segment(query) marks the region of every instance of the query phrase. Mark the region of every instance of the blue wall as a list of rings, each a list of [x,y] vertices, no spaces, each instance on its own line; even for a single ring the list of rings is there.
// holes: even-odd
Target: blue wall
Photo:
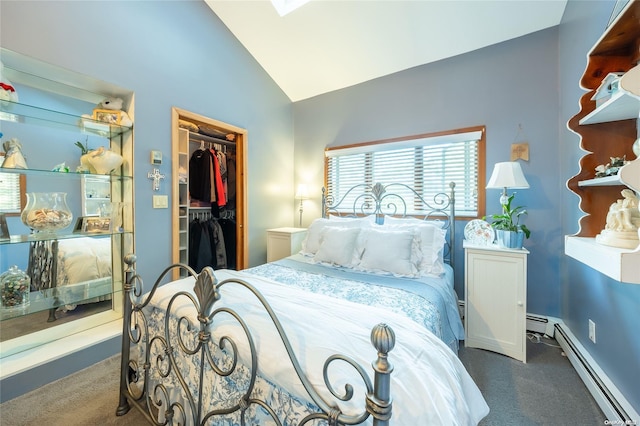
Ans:
[[[153,209],[151,199],[153,194],[151,182],[145,176],[152,168],[149,160],[150,150],[162,150],[164,157],[160,172],[171,175],[171,107],[177,107],[219,120],[248,130],[249,263],[256,266],[266,260],[266,228],[293,225],[295,212],[292,153],[293,149],[292,103],[211,10],[201,1],[38,2],[3,2],[0,6],[2,47],[135,91],[135,213],[136,247],[139,271],[150,281],[158,273],[156,265],[168,265],[171,260],[171,214],[169,209]],[[165,178],[158,194],[170,195],[172,182]]]
[[[565,256],[563,260],[561,287],[561,316],[573,333],[634,407],[640,413],[640,322],[637,317],[640,312],[640,285],[626,284],[615,281],[577,261]],[[561,128],[559,150],[561,161],[561,181],[565,182],[579,172],[578,161],[585,154],[579,147],[579,136],[569,131],[565,123],[579,111],[578,101],[585,92],[578,83],[586,67],[586,56],[605,30],[614,5],[614,1],[570,1],[565,11],[559,35]],[[578,230],[578,220],[583,214],[578,207],[578,197],[566,189],[562,195],[562,221],[564,234],[575,234]],[[588,339],[588,319],[596,323],[596,345]]]
[[[560,210],[560,201],[564,187],[560,185],[558,150],[558,76],[557,27],[543,31],[438,62],[414,68],[294,104],[296,178],[314,184],[310,186],[319,196],[323,177],[323,151],[325,147],[440,131],[486,124],[487,134],[487,181],[495,162],[509,161],[511,144],[526,138],[530,146],[530,162],[521,162],[524,173],[530,184],[530,190],[519,190],[516,197],[517,204],[526,206],[529,213],[526,222],[533,235],[524,244],[530,250],[528,284],[528,312],[558,317],[560,312],[560,279],[559,268],[563,247]],[[456,276],[456,289],[460,298],[464,298],[462,236],[462,230],[466,222],[459,222],[458,229]],[[499,191],[487,190],[487,214],[499,212]],[[320,215],[319,205],[314,213],[309,205],[309,214],[304,213],[306,222]],[[518,135],[519,124],[524,130]]]

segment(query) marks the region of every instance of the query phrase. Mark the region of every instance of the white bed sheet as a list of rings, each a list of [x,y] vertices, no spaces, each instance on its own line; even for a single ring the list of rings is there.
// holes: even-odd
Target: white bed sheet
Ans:
[[[319,294],[312,294],[262,278],[235,271],[219,270],[214,272],[218,280],[233,279],[244,279],[260,291],[270,303],[283,325],[301,365],[314,385],[319,389],[324,389],[322,369],[325,359],[335,353],[342,353],[353,358],[366,369],[375,358],[376,353],[369,340],[371,329],[382,321],[392,327],[396,335],[396,345],[388,357],[394,368],[391,378],[391,389],[394,405],[391,425],[476,425],[489,411],[483,397],[457,357],[441,340],[411,320],[384,309],[369,307]],[[287,357],[284,347],[273,343],[280,340],[275,329],[258,301],[236,285],[226,285],[221,288],[222,299],[218,302],[236,309],[246,321],[251,324],[256,341],[261,376],[284,387],[301,399],[308,400],[306,393],[295,377],[289,364],[282,361]],[[180,290],[193,294],[194,278],[186,278],[160,287],[155,295],[153,305],[165,310],[171,297]],[[195,312],[188,297],[181,297],[175,303],[172,311],[175,315],[188,317],[196,324]],[[239,328],[233,320],[216,322],[214,337],[238,332]],[[363,386],[352,374],[349,381],[363,397],[355,398],[360,407],[364,405]],[[241,353],[247,353],[248,349],[241,339],[237,339]],[[350,412],[353,408],[342,404],[343,412]],[[322,393],[329,398],[328,391]]]

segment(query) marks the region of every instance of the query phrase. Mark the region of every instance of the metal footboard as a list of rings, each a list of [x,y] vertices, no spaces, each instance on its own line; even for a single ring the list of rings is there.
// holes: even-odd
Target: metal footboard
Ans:
[[[371,332],[371,342],[378,354],[372,363],[373,384],[366,369],[351,358],[342,354],[335,354],[326,359],[323,370],[324,385],[334,399],[321,396],[308,379],[300,365],[282,325],[267,300],[249,283],[242,280],[230,279],[218,282],[211,268],[205,268],[199,275],[186,265],[176,264],[165,269],[146,297],[142,300],[143,281],[135,271],[136,256],[132,254],[125,257],[124,303],[119,404],[116,411],[117,416],[125,415],[133,406],[140,410],[152,424],[169,424],[192,425],[217,424],[217,418],[223,419],[231,413],[237,413],[241,425],[245,424],[245,412],[258,409],[278,426],[284,423],[260,393],[254,391],[258,373],[257,350],[249,327],[236,311],[228,307],[215,305],[220,298],[220,288],[224,286],[241,286],[249,290],[261,303],[278,332],[288,356],[291,367],[304,387],[310,401],[318,408],[317,412],[306,413],[297,425],[359,425],[370,418],[376,426],[389,425],[392,415],[392,400],[390,394],[390,375],[394,368],[387,358],[395,343],[394,331],[385,324],[376,325]],[[176,268],[182,268],[197,279],[194,288],[195,298],[191,293],[179,292],[172,296],[167,309],[163,335],[150,336],[148,322],[144,309],[149,303],[163,279]],[[351,401],[354,396],[354,386],[347,383],[341,393],[331,384],[327,370],[334,362],[343,362],[353,368],[367,389],[360,413],[346,414],[339,409],[339,401]],[[239,372],[248,374],[242,381],[246,387],[238,398],[230,403],[213,404],[213,409],[206,409],[203,399],[205,380],[212,380],[210,374],[226,379]],[[222,336],[214,343],[209,328],[219,314],[229,315],[240,325],[249,344],[248,364],[240,368],[238,346],[232,337]],[[197,311],[197,330],[186,324],[186,317],[177,318],[177,338],[171,337],[169,316],[176,297],[188,297]],[[196,357],[199,370],[199,382],[195,384],[187,382],[180,372],[177,357]],[[163,377],[173,374],[179,383],[181,399],[176,400],[173,393],[162,383],[151,384],[150,371],[155,368],[155,373]],[[131,358],[131,349],[136,345],[143,345],[145,357]],[[216,349],[225,349],[224,362],[214,353]],[[156,351],[152,358],[152,345]]]

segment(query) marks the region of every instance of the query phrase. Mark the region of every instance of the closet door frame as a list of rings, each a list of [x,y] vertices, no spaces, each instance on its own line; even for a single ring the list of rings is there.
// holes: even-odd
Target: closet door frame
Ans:
[[[179,168],[180,164],[179,159],[179,123],[180,119],[206,124],[226,132],[236,134],[236,241],[236,268],[240,270],[245,269],[248,265],[247,234],[248,227],[247,222],[248,218],[246,197],[247,191],[246,171],[247,167],[247,130],[195,113],[173,106],[171,120],[172,134],[172,263],[180,263],[180,239]],[[173,276],[174,280],[179,278],[179,271],[175,270]]]

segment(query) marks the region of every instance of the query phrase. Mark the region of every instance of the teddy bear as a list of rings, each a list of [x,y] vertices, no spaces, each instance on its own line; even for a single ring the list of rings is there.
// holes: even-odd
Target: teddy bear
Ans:
[[[4,66],[0,60],[0,100],[2,100],[14,102],[18,102],[18,95],[12,83],[3,76]]]
[[[123,104],[123,99],[116,97],[108,97],[99,103],[96,108],[105,110],[120,111],[120,125],[128,127],[132,126],[132,120],[124,110],[122,110]]]

